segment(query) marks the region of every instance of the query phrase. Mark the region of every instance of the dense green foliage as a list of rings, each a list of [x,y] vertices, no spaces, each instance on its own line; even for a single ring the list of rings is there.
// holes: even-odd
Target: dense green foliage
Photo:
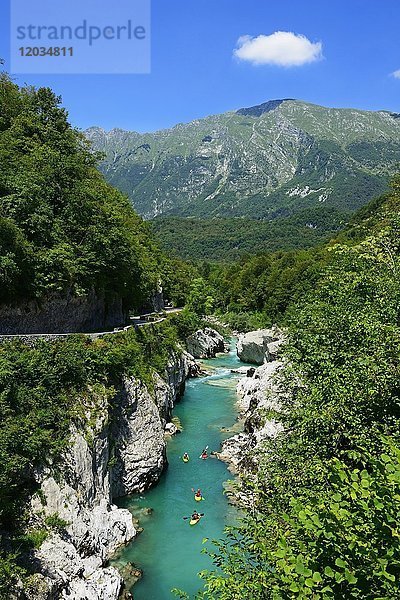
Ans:
[[[283,217],[272,220],[257,220],[246,218],[224,218],[204,219],[172,217],[157,218],[150,222],[163,250],[186,260],[208,260],[216,262],[235,261],[246,255],[286,250],[309,248],[325,241],[339,230],[349,220],[349,213],[334,209],[310,208],[289,217]]]
[[[49,88],[19,88],[3,73],[0,77],[0,302],[7,303],[26,298],[41,298],[50,292],[63,292],[67,289],[80,296],[92,289],[102,290],[108,295],[118,295],[130,306],[137,306],[150,296],[158,276],[157,258],[159,254],[149,234],[147,227],[133,211],[127,199],[105,182],[95,167],[98,156],[90,151],[89,146],[83,135],[69,125],[66,111],[59,106],[60,100]]]
[[[172,302],[175,307],[181,307],[186,304],[190,290],[190,284],[194,279],[199,277],[199,273],[198,268],[194,264],[188,263],[176,258],[168,258],[164,255],[162,259],[161,268],[161,276],[162,280],[164,297],[166,301]]]
[[[379,197],[353,215],[348,224],[329,242],[312,248],[268,253],[259,253],[244,257],[236,262],[224,264],[205,262],[197,263],[198,272],[206,279],[211,287],[214,298],[214,308],[235,330],[244,331],[271,325],[275,321],[286,322],[288,317],[288,308],[313,289],[322,276],[325,267],[331,260],[331,249],[337,243],[351,245],[362,240],[373,231],[381,229],[388,219],[387,214],[396,210],[394,198],[387,194]]]
[[[259,314],[258,320],[260,325],[270,323],[275,320],[281,320],[288,306],[312,287],[319,276],[320,270],[326,259],[327,248],[306,250],[257,255],[225,267],[216,266],[210,271],[210,276],[217,299],[217,305],[220,311],[224,312],[235,319],[234,315],[253,314]]]
[[[399,232],[400,180],[395,180],[391,195],[357,220],[357,243],[348,243],[353,235],[346,234],[347,243],[336,244],[327,249],[329,257],[316,282],[289,308],[290,342],[286,349],[285,387],[289,393],[282,398],[280,408],[271,415],[283,424],[285,430],[258,452],[259,469],[255,481],[247,484],[256,497],[255,507],[239,528],[230,530],[226,541],[219,544],[215,559],[219,571],[205,575],[206,585],[202,598],[239,599],[348,598],[393,600],[399,598],[400,556],[398,524],[400,516],[400,326],[400,261]]]

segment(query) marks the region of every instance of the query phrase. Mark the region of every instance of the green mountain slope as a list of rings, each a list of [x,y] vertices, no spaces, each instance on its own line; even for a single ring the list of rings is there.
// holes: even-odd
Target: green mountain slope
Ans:
[[[295,100],[280,100],[241,110],[208,117],[153,133],[143,134],[115,129],[109,132],[95,127],[85,132],[96,148],[106,155],[101,167],[108,181],[127,194],[140,214],[146,218],[158,216],[231,217],[269,218],[284,217],[311,207],[335,208],[346,213],[357,209],[386,188],[388,177],[396,172],[400,159],[400,119],[396,113],[326,108]]]
[[[201,259],[222,262],[238,260],[241,256],[280,250],[292,250],[312,247],[325,241],[336,234],[336,232],[347,224],[343,213],[333,208],[322,209],[318,207],[303,210],[291,216],[272,220],[258,220],[246,218],[221,218],[203,219],[199,218],[159,217],[151,222],[153,230],[163,250],[185,260]]]

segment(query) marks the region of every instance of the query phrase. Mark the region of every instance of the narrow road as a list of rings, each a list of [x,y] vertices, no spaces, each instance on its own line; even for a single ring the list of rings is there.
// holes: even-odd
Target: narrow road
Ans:
[[[27,340],[44,339],[50,341],[54,339],[61,339],[66,338],[72,335],[84,335],[92,339],[96,339],[107,335],[111,335],[126,331],[133,327],[136,329],[144,326],[157,324],[163,322],[169,315],[178,313],[182,311],[182,308],[167,308],[160,312],[148,313],[130,317],[131,324],[124,326],[114,328],[113,330],[100,332],[91,332],[43,333],[30,333],[8,334],[0,334],[0,342],[10,340],[22,338],[22,339]]]

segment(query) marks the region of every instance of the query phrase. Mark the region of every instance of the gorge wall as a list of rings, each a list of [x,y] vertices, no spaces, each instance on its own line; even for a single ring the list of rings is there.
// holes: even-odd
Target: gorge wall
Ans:
[[[154,374],[153,384],[148,386],[135,378],[126,378],[112,405],[111,415],[109,399],[100,393],[94,394],[91,406],[85,408],[85,414],[72,425],[70,442],[58,463],[43,468],[36,473],[36,480],[40,487],[31,502],[31,528],[38,530],[46,523],[53,523],[52,532],[37,550],[33,551],[29,561],[35,573],[23,590],[18,590],[15,598],[27,600],[51,600],[56,599],[81,600],[117,600],[123,591],[123,580],[116,568],[108,566],[108,560],[117,548],[135,538],[136,532],[130,511],[113,505],[113,498],[142,490],[156,483],[167,463],[164,431],[175,402],[182,393],[186,379],[197,374],[197,366],[192,356],[183,351],[172,353],[164,373]]]
[[[273,411],[279,409],[281,400],[287,392],[282,376],[285,363],[280,354],[281,347],[286,338],[283,332],[275,326],[270,330],[261,330],[253,331],[239,337],[237,345],[238,356],[244,361],[249,361],[261,365],[256,368],[247,369],[247,376],[242,377],[237,385],[238,405],[240,417],[243,422],[243,431],[224,441],[221,451],[217,456],[222,460],[228,463],[230,470],[235,474],[241,474],[248,477],[257,472],[258,461],[257,453],[268,439],[272,438],[282,431],[282,426],[272,415]],[[243,499],[247,504],[251,500],[247,497]],[[240,500],[240,490],[236,494]]]

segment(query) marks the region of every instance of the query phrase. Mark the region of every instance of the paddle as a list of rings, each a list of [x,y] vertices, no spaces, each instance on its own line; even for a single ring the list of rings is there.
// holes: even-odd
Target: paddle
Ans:
[[[199,458],[202,458],[202,456],[205,452],[206,454],[206,452],[209,447],[208,444],[203,450],[201,456],[200,454]]]
[[[189,516],[191,517],[183,517],[183,520],[191,519],[193,517]],[[205,513],[198,513],[199,517],[201,517],[205,515]]]

